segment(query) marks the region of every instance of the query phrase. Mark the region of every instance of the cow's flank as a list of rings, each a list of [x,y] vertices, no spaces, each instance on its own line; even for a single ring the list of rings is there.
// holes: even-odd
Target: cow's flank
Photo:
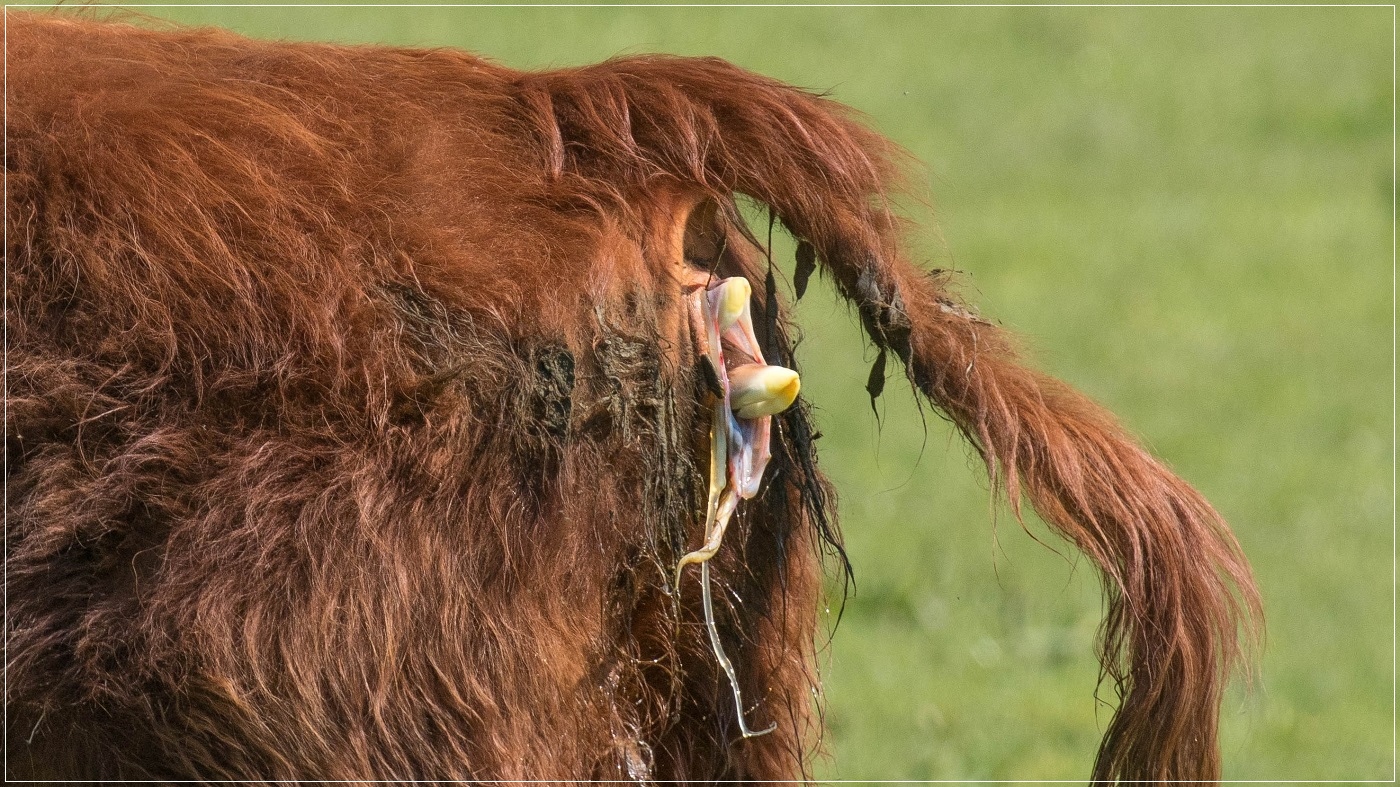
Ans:
[[[720,372],[698,347],[685,291],[699,278],[746,277],[756,338],[769,363],[793,366],[784,311],[735,195],[762,202],[851,303],[875,345],[902,361],[910,382],[963,430],[1014,507],[1022,497],[1101,568],[1108,602],[1099,658],[1120,700],[1093,771],[1097,779],[1218,778],[1217,705],[1258,608],[1248,569],[1225,525],[1203,498],[1137,446],[1104,411],[1063,385],[1020,366],[1001,331],[963,307],[943,279],[904,259],[888,197],[897,190],[900,154],[835,103],[712,59],[636,56],[578,69],[525,74],[455,51],[257,42],[216,30],[158,29],[55,15],[9,13],[8,46],[8,775],[13,778],[284,779],[772,779],[804,776],[819,736],[813,650],[824,553],[843,560],[804,405],[775,416],[765,483],[739,510],[710,563],[716,625],[756,729],[776,724],[771,735],[740,739],[739,713],[704,626],[699,572],[675,569],[705,538],[711,416]]]

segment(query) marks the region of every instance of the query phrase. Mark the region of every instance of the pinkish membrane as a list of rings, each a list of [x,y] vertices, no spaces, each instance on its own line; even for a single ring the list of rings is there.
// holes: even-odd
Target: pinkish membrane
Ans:
[[[749,357],[741,362],[767,365],[754,333],[749,303],[745,303],[738,319],[724,330],[720,326],[721,287],[730,279],[724,279],[704,288],[698,288],[686,297],[691,325],[701,343],[700,352],[709,357],[717,374],[723,396],[716,402],[711,431],[710,485],[706,521],[706,541],[703,547],[682,557],[676,568],[676,587],[679,594],[681,570],[689,563],[700,563],[705,620],[713,651],[731,684],[741,733],[746,738],[765,734],[776,729],[776,722],[761,731],[751,731],[745,720],[741,693],[736,674],[720,643],[714,618],[709,581],[708,561],[717,551],[740,499],[751,499],[757,494],[770,457],[771,415],[750,419],[737,417],[731,408],[729,370],[724,351],[726,343],[737,351],[736,355]]]

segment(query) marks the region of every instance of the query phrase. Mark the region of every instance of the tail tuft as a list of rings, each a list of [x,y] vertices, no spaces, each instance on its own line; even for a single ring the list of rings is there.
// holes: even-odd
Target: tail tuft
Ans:
[[[1136,444],[1107,412],[1064,384],[1024,367],[1000,329],[973,313],[951,294],[943,274],[929,275],[905,261],[887,195],[900,190],[903,152],[856,121],[851,111],[833,102],[717,61],[643,56],[565,72],[520,76],[517,86],[523,121],[552,177],[583,179],[603,201],[626,210],[625,188],[644,189],[662,178],[725,200],[739,192],[769,205],[799,243],[799,249],[821,262],[842,295],[856,306],[867,333],[878,347],[898,355],[915,387],[954,422],[984,458],[990,476],[1019,516],[1023,494],[1050,525],[1095,562],[1103,576],[1108,609],[1098,646],[1102,669],[1121,699],[1094,766],[1095,781],[1220,778],[1216,720],[1226,680],[1255,639],[1261,606],[1247,563],[1224,521],[1199,494]]]

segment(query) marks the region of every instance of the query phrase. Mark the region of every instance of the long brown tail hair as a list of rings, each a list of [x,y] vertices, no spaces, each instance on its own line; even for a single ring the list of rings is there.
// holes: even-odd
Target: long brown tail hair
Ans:
[[[942,275],[921,271],[904,258],[888,197],[900,187],[903,152],[852,118],[851,111],[832,101],[738,69],[718,59],[624,58],[589,68],[520,76],[514,87],[543,163],[573,193],[591,190],[591,200],[624,205],[623,185],[675,179],[725,200],[738,192],[765,203],[834,280],[840,293],[857,307],[870,339],[902,360],[911,384],[952,420],[981,454],[991,477],[1019,517],[1022,494],[1049,524],[1095,562],[1102,574],[1108,612],[1098,639],[1102,671],[1121,699],[1101,745],[1092,775],[1095,780],[1219,779],[1218,713],[1226,681],[1256,636],[1261,607],[1246,560],[1222,518],[1203,497],[1139,446],[1107,412],[1067,385],[1023,366],[1003,332],[959,304]]]

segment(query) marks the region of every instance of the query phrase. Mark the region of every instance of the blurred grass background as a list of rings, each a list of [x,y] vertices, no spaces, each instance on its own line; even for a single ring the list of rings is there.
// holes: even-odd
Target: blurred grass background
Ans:
[[[852,104],[922,161],[936,217],[924,216],[916,247],[927,264],[965,271],[965,293],[987,315],[1020,332],[1035,363],[1100,399],[1216,504],[1235,528],[1256,570],[1268,610],[1268,644],[1253,691],[1233,690],[1224,709],[1225,774],[1234,780],[1392,779],[1393,772],[1392,305],[1392,8],[581,8],[171,8],[143,10],[189,23],[221,25],[260,37],[463,47],[520,68],[574,65],[632,52],[714,55]],[[907,389],[894,379],[880,405],[885,428],[878,431],[863,389],[871,358],[849,313],[817,289],[800,304],[804,393],[818,408],[823,466],[840,488],[842,523],[859,585],[824,656],[829,753],[819,773],[829,779],[1085,779],[1110,711],[1096,701],[1092,645],[1101,610],[1095,574],[1032,519],[1029,528],[1064,556],[1034,543],[1007,512],[992,513],[982,468],[943,422],[930,414],[925,431]]]

